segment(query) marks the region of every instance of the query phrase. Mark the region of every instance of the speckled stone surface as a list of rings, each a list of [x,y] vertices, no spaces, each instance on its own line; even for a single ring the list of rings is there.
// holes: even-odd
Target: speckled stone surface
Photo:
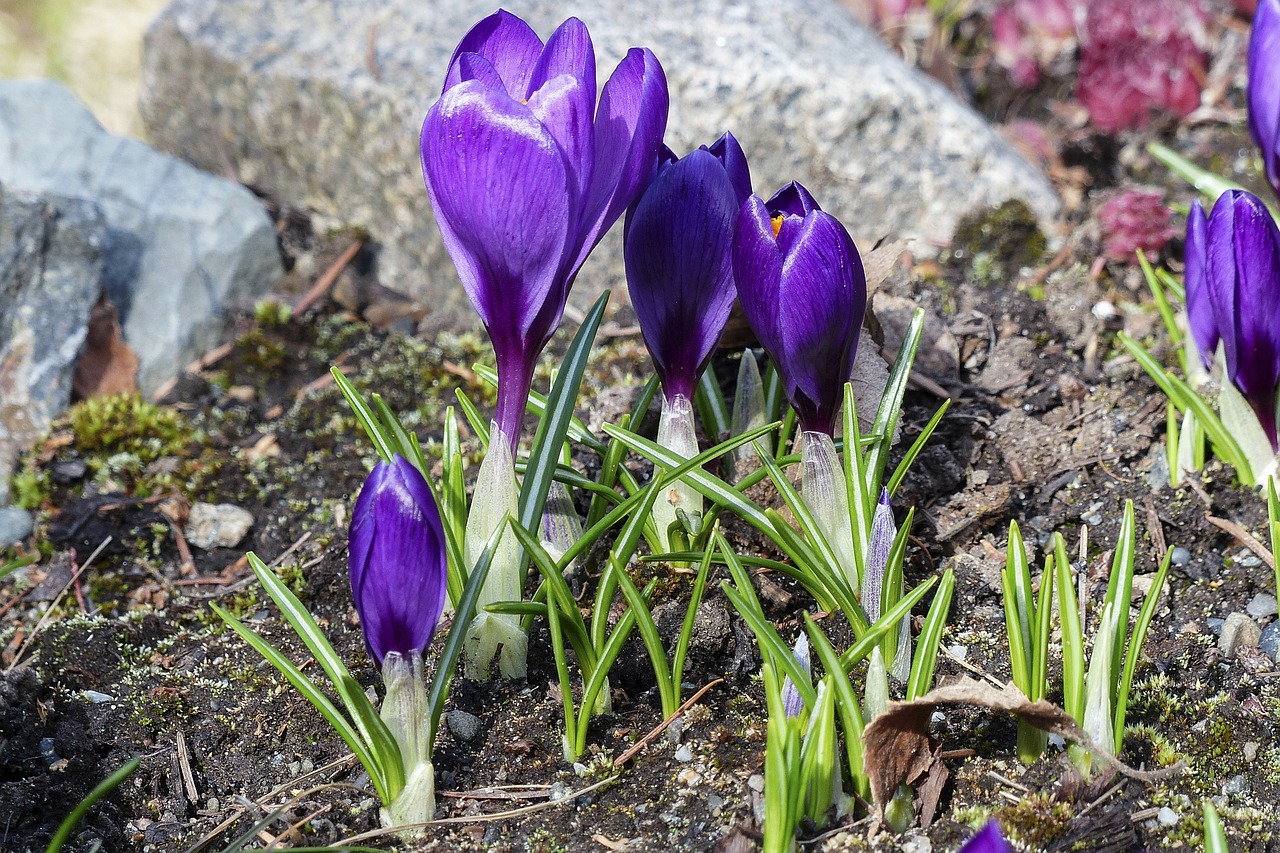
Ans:
[[[322,223],[364,226],[382,246],[378,270],[383,283],[427,300],[433,308],[457,308],[463,297],[435,227],[422,184],[417,143],[422,117],[437,96],[452,49],[471,24],[494,10],[493,0],[426,3],[415,0],[303,0],[266,4],[251,0],[175,0],[153,25],[146,40],[142,110],[154,142],[209,170],[233,169],[240,179],[320,215]],[[893,232],[924,237],[948,237],[959,216],[972,207],[1018,197],[1045,219],[1054,216],[1059,204],[1045,178],[1019,158],[978,115],[954,99],[942,86],[909,68],[832,0],[712,0],[696,3],[657,0],[623,0],[599,5],[519,0],[505,4],[546,37],[564,17],[576,13],[585,20],[594,38],[601,85],[630,45],[649,45],[664,65],[673,96],[667,142],[680,154],[731,129],[748,152],[756,191],[766,195],[793,178],[805,183],[824,206],[867,242]],[[615,229],[583,270],[571,301],[583,306],[601,287],[621,285],[620,229]]]
[[[80,100],[61,84],[46,80],[0,80],[0,181],[11,187],[90,200],[100,209],[108,230],[102,258],[102,288],[118,309],[125,339],[139,357],[139,385],[149,392],[211,346],[221,336],[228,302],[261,294],[277,283],[283,271],[272,223],[252,193],[230,181],[203,172],[140,141],[106,132]]]

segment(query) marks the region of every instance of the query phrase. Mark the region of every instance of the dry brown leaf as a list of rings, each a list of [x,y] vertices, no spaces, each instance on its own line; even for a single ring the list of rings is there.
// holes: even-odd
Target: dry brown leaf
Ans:
[[[75,399],[86,399],[113,394],[128,393],[137,391],[136,376],[139,359],[123,340],[115,306],[102,295],[91,310],[86,339],[77,360],[73,380],[73,394]]]
[[[1030,702],[1012,683],[1001,689],[974,679],[962,677],[910,702],[890,702],[887,710],[868,725],[864,733],[864,765],[876,804],[882,810],[900,783],[914,784],[931,769],[937,750],[929,734],[929,722],[934,709],[940,705],[974,705],[995,711],[1014,714],[1040,729],[1086,747],[1113,771],[1144,782],[1152,782],[1181,771],[1182,762],[1158,771],[1145,772],[1131,768],[1095,745],[1075,720],[1063,709],[1045,700]]]
[[[890,239],[886,237],[876,244],[872,251],[862,254],[862,260],[867,287],[868,301],[878,288],[894,269],[911,241],[904,239]]]

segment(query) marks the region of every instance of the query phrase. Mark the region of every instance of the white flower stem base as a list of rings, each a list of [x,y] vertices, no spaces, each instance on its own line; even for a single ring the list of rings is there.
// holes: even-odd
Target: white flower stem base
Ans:
[[[823,535],[834,552],[850,588],[856,591],[861,591],[860,573],[854,554],[852,525],[846,483],[842,466],[831,436],[818,431],[804,431],[801,436],[802,474],[801,496]]]
[[[406,784],[396,797],[379,811],[383,827],[393,827],[427,822],[433,819],[435,810],[434,773],[430,757],[432,737],[427,692],[424,680],[423,662],[420,654],[414,653],[407,657],[393,651],[384,658],[382,672],[387,693],[379,714],[398,745],[406,775]]]
[[[683,395],[677,395],[673,398],[664,397],[657,439],[659,445],[686,459],[691,459],[699,453],[695,429],[692,401]],[[652,516],[661,547],[665,550],[673,550],[669,534],[670,526],[677,522],[677,508],[691,517],[701,516],[703,508],[703,496],[682,481],[677,481],[658,497],[654,504]]]
[[[493,656],[499,655],[499,671],[506,678],[523,678],[527,671],[527,638],[516,615],[487,613],[483,608],[491,603],[522,600],[525,580],[517,538],[509,531],[504,531],[499,539],[485,583],[478,598],[476,616],[469,627],[464,648],[464,660],[468,678],[480,681],[487,680]],[[487,544],[506,517],[517,518],[519,490],[508,440],[496,423],[492,424],[489,448],[479,470],[466,529],[464,555],[468,566],[474,569]]]

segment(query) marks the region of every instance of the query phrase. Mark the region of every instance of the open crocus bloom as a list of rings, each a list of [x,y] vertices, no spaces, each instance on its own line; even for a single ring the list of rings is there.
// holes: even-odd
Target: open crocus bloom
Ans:
[[[442,96],[428,111],[420,139],[424,177],[443,239],[467,293],[492,338],[500,374],[497,421],[514,452],[536,358],[559,323],[571,283],[588,254],[651,178],[667,121],[668,95],[663,70],[649,49],[632,48],[603,87],[598,106],[593,45],[583,22],[568,18],[544,43],[523,20],[503,10],[475,24],[458,46],[449,65]]]
[[[432,641],[442,613],[447,589],[447,559],[443,526],[432,492],[419,470],[398,455],[391,463],[380,462],[367,480],[353,511],[349,540],[349,570],[353,596],[370,655],[381,670],[387,692],[380,714],[398,745],[405,772],[405,788],[383,809],[382,822],[386,827],[429,821],[434,815],[434,773],[430,758],[431,731],[422,655]]]
[[[591,250],[652,177],[667,119],[668,95],[663,70],[649,49],[633,48],[619,64],[597,98],[594,49],[585,25],[575,17],[564,21],[544,43],[522,19],[501,10],[477,23],[460,42],[451,60],[440,99],[428,111],[420,138],[424,177],[442,237],[464,287],[490,335],[498,368],[498,398],[491,446],[481,470],[467,526],[467,553],[472,559],[507,516],[517,517],[514,459],[536,359],[559,324],[572,281]],[[525,673],[526,644],[517,618],[482,611],[470,630],[467,648],[468,670],[481,676],[499,647],[503,674],[516,677]],[[495,553],[480,604],[522,597],[524,566],[508,534]]]

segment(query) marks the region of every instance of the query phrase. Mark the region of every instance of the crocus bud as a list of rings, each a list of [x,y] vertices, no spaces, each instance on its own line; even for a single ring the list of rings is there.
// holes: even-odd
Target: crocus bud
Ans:
[[[1252,136],[1262,154],[1266,175],[1274,191],[1280,197],[1280,0],[1259,0],[1253,22],[1249,45],[1247,66],[1248,70],[1247,96],[1248,104],[1248,125]]]
[[[353,511],[349,540],[349,567],[353,596],[370,655],[380,667],[387,693],[380,713],[399,748],[407,783],[395,798],[382,809],[381,820],[386,827],[429,821],[434,815],[434,773],[430,760],[431,730],[422,654],[430,645],[443,610],[447,583],[447,560],[443,526],[431,490],[419,470],[397,454],[391,463],[380,462],[367,480]]]
[[[1207,261],[1204,280],[1222,350],[1227,380],[1251,407],[1267,446],[1243,450],[1263,467],[1279,448],[1277,433],[1277,386],[1280,382],[1280,231],[1264,204],[1254,196],[1241,190],[1229,190],[1218,199],[1208,219],[1205,240]],[[1255,479],[1262,470],[1254,470]]]
[[[597,105],[594,48],[585,26],[576,18],[567,19],[544,43],[522,19],[502,9],[473,26],[454,52],[440,99],[429,109],[421,133],[421,158],[425,181],[442,238],[466,291],[493,340],[499,376],[496,419],[514,454],[536,359],[558,325],[572,281],[591,250],[651,178],[667,120],[668,94],[663,70],[650,50],[633,47],[604,85]]]
[[[959,853],[1011,853],[1011,849],[1001,834],[999,823],[992,819],[978,832],[970,838],[960,850]]]
[[[883,592],[883,579],[893,543],[897,533],[887,488],[883,488],[873,516],[871,532],[867,553],[861,592],[861,605],[869,623],[874,624],[880,617]]]
[[[1204,371],[1197,371],[1197,378],[1203,383],[1204,373],[1212,368],[1219,339],[1213,305],[1210,299],[1207,280],[1207,221],[1201,202],[1197,198],[1192,204],[1187,220],[1186,233],[1184,284],[1187,318],[1190,333],[1189,342],[1196,349],[1193,358],[1188,359],[1188,371],[1193,370],[1197,366],[1203,366]]]
[[[369,653],[380,668],[390,652],[406,658],[421,654],[430,645],[442,612],[446,593],[447,570],[446,551],[442,522],[432,493],[421,473],[401,456],[390,462],[380,462],[366,481],[353,510],[349,542],[349,566],[352,591]]]
[[[782,700],[784,709],[788,718],[799,718],[805,707],[802,695],[789,675],[785,677],[782,689]],[[809,677],[811,673],[810,650],[807,634],[801,633],[796,642],[793,649],[793,655],[802,670]]]
[[[733,266],[742,308],[751,327],[775,363],[803,430],[832,434],[843,397],[843,387],[851,373],[866,303],[866,281],[859,253],[844,227],[832,216],[821,210],[806,189],[794,182],[765,202],[751,195],[740,211],[733,249]]]

